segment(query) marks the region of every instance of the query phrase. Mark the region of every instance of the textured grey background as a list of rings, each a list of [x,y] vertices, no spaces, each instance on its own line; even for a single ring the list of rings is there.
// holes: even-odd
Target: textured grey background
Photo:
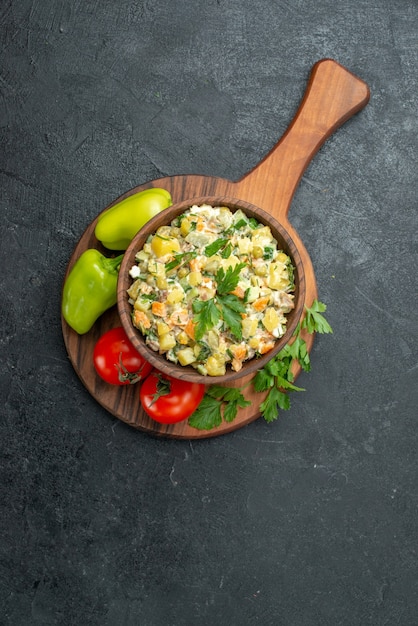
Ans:
[[[7,626],[89,625],[112,626],[317,626],[414,626],[418,625],[417,484],[417,58],[418,6],[415,0],[356,0],[351,2],[288,0],[2,0],[0,4],[1,268],[0,294],[1,398],[1,553],[0,624]],[[332,136],[312,162],[295,195],[290,216],[313,260],[321,299],[327,304],[334,335],[317,338],[312,355],[313,371],[299,379],[307,391],[293,398],[291,409],[270,426],[260,420],[228,436],[196,442],[157,440],[131,429],[108,414],[86,393],[67,359],[60,328],[60,288],[67,261],[84,228],[112,200],[130,188],[160,176],[193,173],[237,179],[254,166],[282,135],[300,102],[312,64],[324,57],[333,57],[367,82],[371,90],[371,103]]]

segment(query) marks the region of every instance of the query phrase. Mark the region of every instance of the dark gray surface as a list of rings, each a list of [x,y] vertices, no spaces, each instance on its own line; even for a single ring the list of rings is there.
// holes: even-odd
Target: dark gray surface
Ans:
[[[1,262],[1,561],[0,624],[9,626],[46,625],[155,626],[223,625],[302,626],[414,626],[418,625],[417,486],[417,12],[416,0],[373,1],[175,0],[113,1],[4,0],[0,4]],[[60,288],[67,261],[84,228],[113,199],[134,186],[164,175],[198,173],[236,179],[252,168],[279,139],[299,104],[312,64],[324,57],[335,58],[370,85],[371,103],[336,133],[315,157],[295,195],[290,216],[313,260],[321,300],[327,303],[334,336],[318,337],[312,354],[313,370],[299,379],[307,391],[293,398],[291,410],[270,426],[260,420],[228,436],[195,442],[157,440],[131,429],[107,414],[84,390],[67,359],[60,331]]]

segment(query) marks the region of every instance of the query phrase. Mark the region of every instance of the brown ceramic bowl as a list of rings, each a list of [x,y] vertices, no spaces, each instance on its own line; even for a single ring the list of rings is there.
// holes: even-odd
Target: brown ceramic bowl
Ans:
[[[152,218],[137,234],[126,251],[119,271],[118,288],[118,309],[121,322],[130,340],[139,353],[158,370],[179,379],[207,384],[226,384],[253,373],[264,366],[271,359],[289,342],[303,313],[305,297],[305,279],[304,270],[300,254],[290,235],[280,223],[263,210],[245,201],[223,197],[199,197],[189,199],[173,205]],[[221,376],[204,376],[191,366],[183,366],[168,361],[165,356],[156,352],[146,345],[144,338],[138,329],[132,325],[132,306],[129,302],[127,290],[133,282],[128,270],[135,264],[135,255],[143,246],[150,234],[155,233],[160,226],[170,224],[173,219],[194,205],[207,204],[213,206],[228,206],[232,212],[240,209],[247,215],[270,227],[273,235],[282,250],[291,257],[294,268],[295,291],[294,296],[295,307],[287,316],[287,329],[285,334],[277,340],[273,349],[259,358],[254,358],[244,362],[241,370],[237,373],[227,365],[226,375]]]

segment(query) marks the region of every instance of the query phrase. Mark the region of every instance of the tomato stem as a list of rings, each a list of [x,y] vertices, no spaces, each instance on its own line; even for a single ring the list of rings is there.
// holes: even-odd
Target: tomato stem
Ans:
[[[141,366],[140,369],[135,372],[129,372],[123,363],[122,352],[120,352],[118,364],[115,364],[115,368],[117,369],[118,373],[118,378],[121,383],[127,382],[130,384],[136,384],[142,380],[142,372],[144,368],[145,364],[144,362]]]
[[[171,390],[171,384],[169,380],[165,378],[160,374],[157,374],[158,381],[156,387],[156,392],[153,396],[150,406],[157,402],[160,397],[165,396],[170,394]]]

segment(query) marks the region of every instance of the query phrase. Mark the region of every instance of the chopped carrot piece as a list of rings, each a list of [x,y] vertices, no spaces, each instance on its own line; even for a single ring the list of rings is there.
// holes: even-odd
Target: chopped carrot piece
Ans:
[[[201,264],[199,260],[197,259],[191,259],[189,262],[190,267],[191,271],[195,272],[200,270],[201,268]]]
[[[134,320],[136,327],[141,326],[146,329],[150,328],[151,327],[151,323],[149,319],[145,313],[141,311],[137,310],[135,310],[134,316]]]
[[[166,315],[166,307],[165,303],[154,301],[152,304],[151,308],[152,312],[155,316],[161,317],[165,317]]]
[[[230,350],[233,355],[235,359],[242,361],[245,357],[247,352],[245,346],[237,345],[232,345],[231,347],[230,345]]]
[[[274,346],[275,345],[274,342],[269,342],[265,343],[262,343],[259,348],[259,352],[260,354],[264,354],[270,351]]]
[[[196,324],[194,323],[192,319],[189,319],[184,329],[184,331],[193,341],[195,338],[195,328]]]
[[[202,231],[204,228],[205,223],[203,219],[199,217],[197,221],[196,228],[197,231]]]
[[[253,308],[257,311],[263,311],[266,307],[269,301],[269,296],[260,298],[253,303]]]
[[[233,291],[232,290],[231,294],[236,296],[239,298],[243,299],[245,294],[245,292],[242,287],[241,288],[238,284]]]

